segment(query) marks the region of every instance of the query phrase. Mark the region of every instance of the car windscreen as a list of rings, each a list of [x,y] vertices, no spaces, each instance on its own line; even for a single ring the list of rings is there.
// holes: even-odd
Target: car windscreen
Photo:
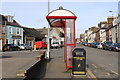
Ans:
[[[60,44],[57,42],[53,42],[53,44]]]
[[[120,46],[120,43],[114,43],[114,46]]]

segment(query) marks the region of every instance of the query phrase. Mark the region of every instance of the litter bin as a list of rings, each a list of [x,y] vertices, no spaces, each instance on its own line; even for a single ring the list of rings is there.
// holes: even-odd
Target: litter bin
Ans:
[[[74,48],[72,52],[73,59],[72,57],[73,60],[72,61],[72,73],[73,77],[75,75],[86,75],[86,52],[84,48]]]

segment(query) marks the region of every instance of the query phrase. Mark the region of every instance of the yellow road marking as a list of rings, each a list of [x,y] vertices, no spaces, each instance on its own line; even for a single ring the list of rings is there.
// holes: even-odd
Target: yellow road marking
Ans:
[[[110,73],[107,73],[108,76],[110,76]]]
[[[110,71],[114,73],[117,75],[118,75],[120,74],[112,70]]]
[[[111,66],[114,64],[109,64]]]
[[[95,64],[91,64],[96,68],[98,68]]]
[[[97,79],[93,73],[88,69],[87,68],[87,72],[90,77],[90,78],[94,78],[96,80],[97,80]]]

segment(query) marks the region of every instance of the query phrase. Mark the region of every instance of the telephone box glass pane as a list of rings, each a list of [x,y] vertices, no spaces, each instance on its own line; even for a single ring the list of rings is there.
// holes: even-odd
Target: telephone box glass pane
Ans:
[[[67,63],[68,65],[66,66],[72,66],[72,51],[74,47],[75,46],[67,46]]]
[[[74,44],[74,19],[66,19],[66,43],[69,44]]]

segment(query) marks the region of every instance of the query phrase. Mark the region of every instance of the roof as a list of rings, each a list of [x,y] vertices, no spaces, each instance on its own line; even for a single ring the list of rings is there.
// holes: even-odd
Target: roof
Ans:
[[[77,16],[72,12],[66,9],[63,9],[63,7],[59,7],[59,9],[54,10],[49,13],[46,17],[51,27],[64,27],[65,25],[65,20],[63,19],[75,19],[76,21]]]
[[[24,31],[24,34],[28,36],[29,37],[35,37],[37,39],[42,40],[44,37],[44,35],[40,34],[36,29],[32,28],[23,27]]]
[[[65,33],[61,32],[59,28],[55,28],[55,29],[57,33],[60,37],[64,37],[64,34]]]
[[[45,36],[46,35],[48,35],[48,28],[47,28],[43,27],[45,28],[36,29],[39,33]],[[52,30],[52,29],[53,28],[49,29]]]
[[[75,14],[70,11],[66,9],[63,9],[63,7],[59,7],[59,9],[54,10],[50,12],[47,16],[75,16]]]
[[[43,28],[39,29],[36,29],[39,33],[45,35],[43,36],[48,35],[48,28]],[[57,33],[60,37],[64,37],[64,34],[58,29],[60,28],[54,28],[55,29]],[[52,27],[51,29],[50,27],[50,31],[53,29]]]
[[[7,21],[7,20],[4,16],[0,14],[0,25],[5,25],[5,21]]]
[[[8,16],[0,15],[0,24],[5,25],[5,21],[6,21],[6,25],[8,25],[16,27],[21,27],[21,25],[15,20],[12,21],[14,22],[8,22],[7,17]]]

